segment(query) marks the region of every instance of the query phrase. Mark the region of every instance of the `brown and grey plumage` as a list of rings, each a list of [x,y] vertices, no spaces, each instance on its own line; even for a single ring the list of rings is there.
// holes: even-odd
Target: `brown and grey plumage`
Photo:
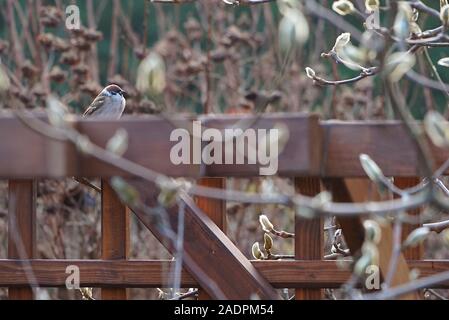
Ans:
[[[98,96],[94,100],[91,104],[86,110],[83,115],[85,117],[102,117],[118,119],[120,118],[125,108],[126,102],[124,97],[125,91],[121,89],[118,85],[112,84],[104,88]]]
[[[100,93],[86,110],[83,115],[83,117],[97,117],[115,119],[119,119],[125,109],[126,101],[124,97],[125,93],[118,85],[112,84],[103,89]],[[101,188],[100,188],[92,183],[86,178],[82,177],[74,177],[74,180],[91,188],[101,193]]]

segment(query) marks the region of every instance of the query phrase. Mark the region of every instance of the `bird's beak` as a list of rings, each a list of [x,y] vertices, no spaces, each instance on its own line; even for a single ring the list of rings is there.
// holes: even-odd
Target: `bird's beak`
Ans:
[[[128,93],[126,91],[122,90],[121,93],[123,97],[127,98],[128,97]]]

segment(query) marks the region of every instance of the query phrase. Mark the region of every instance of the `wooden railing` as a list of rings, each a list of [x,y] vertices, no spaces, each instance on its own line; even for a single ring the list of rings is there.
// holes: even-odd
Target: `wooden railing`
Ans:
[[[21,121],[11,116],[0,118],[0,178],[9,180],[9,237],[8,260],[0,260],[0,286],[9,287],[9,297],[15,299],[32,299],[31,282],[44,287],[63,287],[67,277],[66,266],[77,265],[80,271],[80,285],[86,287],[102,287],[102,299],[125,299],[127,295],[126,287],[160,287],[167,283],[166,267],[173,265],[172,261],[140,261],[128,260],[129,234],[129,216],[134,213],[143,223],[163,243],[164,237],[145,212],[133,207],[132,211],[121,204],[108,182],[109,177],[122,176],[140,191],[143,202],[152,204],[158,189],[152,184],[141,180],[113,167],[79,153],[71,143],[51,140],[25,126]],[[225,201],[202,198],[193,199],[183,194],[182,199],[186,207],[185,219],[184,268],[181,279],[182,287],[201,287],[199,296],[203,299],[214,298],[247,299],[255,294],[264,299],[278,299],[274,288],[297,288],[296,299],[313,299],[322,297],[321,288],[336,288],[348,280],[351,272],[337,268],[335,261],[323,261],[323,219],[305,220],[296,217],[295,261],[249,261],[225,235],[226,218]],[[253,128],[271,128],[281,122],[288,127],[290,137],[279,158],[279,175],[295,179],[296,191],[306,195],[317,195],[324,187],[333,192],[335,201],[348,202],[366,200],[368,181],[359,163],[359,153],[369,154],[380,166],[386,175],[397,177],[402,187],[415,183],[420,174],[416,151],[401,124],[397,122],[320,122],[316,116],[283,114],[277,115],[265,115],[250,122]],[[69,177],[102,177],[102,260],[36,260],[35,215],[36,179]],[[124,157],[143,166],[171,176],[198,178],[201,185],[225,189],[225,177],[254,177],[259,175],[258,165],[173,165],[169,160],[170,149],[176,142],[170,142],[170,134],[174,127],[172,123],[158,118],[125,118],[119,121],[77,120],[70,124],[97,145],[104,146],[118,128],[125,128],[129,134],[129,145]],[[419,268],[423,277],[449,269],[449,261],[421,261],[422,254],[418,248],[401,256],[393,286],[407,281],[409,268]],[[364,240],[361,218],[346,218],[339,221],[351,252],[356,253]],[[240,117],[209,116],[200,118],[206,127],[224,128],[236,122]],[[385,263],[391,255],[391,240],[386,236],[381,244],[381,263]],[[439,164],[449,157],[449,152],[433,149],[435,159]],[[177,207],[170,210],[169,218],[173,230],[177,230]],[[404,298],[420,298],[414,294]],[[448,282],[439,287],[449,287]],[[383,233],[389,235],[388,227]]]

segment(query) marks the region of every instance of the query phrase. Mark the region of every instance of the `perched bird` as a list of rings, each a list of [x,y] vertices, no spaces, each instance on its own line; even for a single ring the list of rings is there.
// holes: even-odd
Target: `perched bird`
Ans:
[[[118,86],[114,84],[111,84],[104,88],[98,96],[94,100],[91,104],[86,110],[83,115],[85,117],[102,117],[116,119],[120,118],[125,108],[126,102],[124,95],[127,93]]]
[[[91,104],[86,110],[83,115],[83,117],[97,117],[115,119],[119,119],[123,113],[125,108],[126,102],[124,95],[127,93],[118,86],[114,84],[111,84],[104,88]],[[74,177],[74,180],[91,188],[101,193],[101,188],[97,186],[90,182],[87,178],[81,177]]]

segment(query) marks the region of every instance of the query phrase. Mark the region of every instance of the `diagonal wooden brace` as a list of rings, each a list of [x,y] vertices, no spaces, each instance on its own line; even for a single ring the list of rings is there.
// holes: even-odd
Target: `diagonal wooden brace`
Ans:
[[[280,299],[276,291],[232,242],[218,227],[214,222],[197,207],[194,201],[190,196],[182,193],[181,198],[185,205],[185,226],[183,260],[184,267],[213,299],[230,299],[239,300],[257,298],[266,300],[271,299]],[[131,208],[139,219],[171,253],[176,252],[173,244],[164,234],[158,225],[148,212],[138,208]],[[158,189],[153,184],[140,180],[129,179],[126,181],[138,190],[144,203],[149,207],[157,206]],[[176,232],[178,225],[178,206],[168,209],[168,220],[172,230]]]
[[[346,179],[337,178],[333,179],[325,179],[324,183],[327,189],[332,192],[335,201],[340,202],[362,202],[367,201],[366,197],[370,192],[370,181],[367,179]],[[352,254],[357,257],[362,244],[364,232],[363,227],[363,221],[361,217],[339,219],[343,234]],[[393,232],[391,226],[381,226],[382,236],[381,240],[378,245],[379,253],[379,269],[383,277],[388,273],[389,264],[393,253]],[[391,285],[393,287],[406,283],[410,281],[409,277],[410,271],[406,260],[402,253],[398,260],[396,272],[393,277]],[[420,298],[418,293],[411,293],[400,297],[400,299],[413,300]]]

